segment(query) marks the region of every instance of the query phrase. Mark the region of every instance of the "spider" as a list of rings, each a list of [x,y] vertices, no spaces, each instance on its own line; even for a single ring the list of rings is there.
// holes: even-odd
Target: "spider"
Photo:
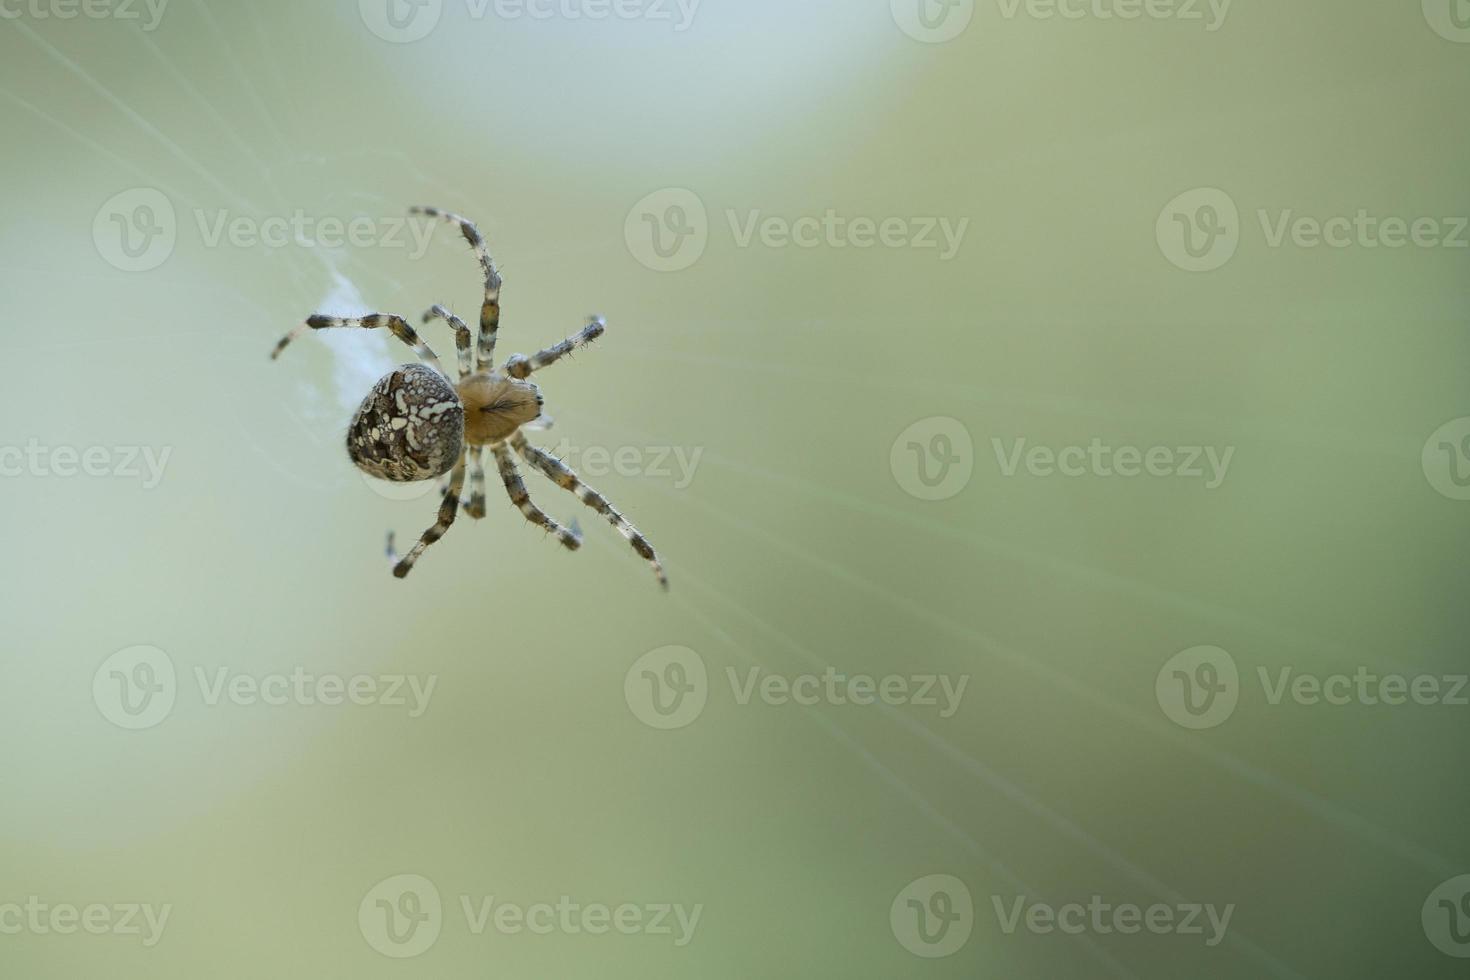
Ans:
[[[388,554],[396,578],[406,577],[427,548],[443,537],[456,518],[468,472],[469,497],[464,510],[474,520],[486,516],[484,450],[492,453],[508,496],[528,521],[552,533],[567,550],[577,551],[582,541],[578,527],[564,527],[533,504],[511,451],[608,520],[650,565],[663,589],[669,588],[666,574],[650,542],[600,494],[557,458],[529,443],[520,429],[538,420],[546,427],[539,388],[527,378],[603,335],[606,320],[595,315],[581,332],[533,355],[513,354],[497,372],[493,363],[500,313],[499,297],[502,281],[482,235],[472,221],[432,207],[413,207],[409,213],[437,218],[456,226],[477,255],[485,280],[477,346],[463,320],[439,304],[423,314],[423,324],[443,319],[455,332],[459,371],[457,383],[451,381],[435,354],[402,316],[375,313],[352,319],[316,313],[280,340],[271,354],[272,361],[305,329],[350,328],[385,328],[414,351],[423,363],[401,365],[374,385],[351,420],[345,446],[356,467],[373,477],[396,482],[416,482],[448,476],[437,520],[400,561],[389,533]]]

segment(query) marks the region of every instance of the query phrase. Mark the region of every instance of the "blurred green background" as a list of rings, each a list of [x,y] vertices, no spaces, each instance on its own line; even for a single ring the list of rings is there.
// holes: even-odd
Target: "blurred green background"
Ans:
[[[20,978],[369,977],[1452,977],[1470,954],[1466,820],[1470,709],[1447,695],[1394,706],[1356,692],[1337,705],[1270,695],[1281,676],[1455,676],[1466,669],[1470,367],[1468,235],[1470,13],[1461,0],[1398,4],[1063,4],[860,0],[653,0],[265,2],[8,0],[0,11],[3,339],[0,483],[8,561],[0,718],[0,976]],[[441,228],[425,243],[399,224],[410,204],[437,204],[478,220],[506,275],[501,353],[545,347],[602,312],[608,335],[539,378],[555,428],[532,436],[582,469],[660,548],[674,585],[667,597],[614,531],[538,475],[526,479],[539,504],[589,537],[573,556],[522,521],[492,476],[487,519],[460,521],[401,583],[381,557],[387,528],[404,540],[433,523],[433,487],[386,489],[360,479],[340,445],[351,410],[405,349],[370,333],[306,337],[271,364],[270,346],[312,311],[417,313],[443,301],[474,322],[481,280],[465,244]],[[1005,928],[1014,905],[1088,903],[1232,909],[1223,938],[1182,932]],[[1037,447],[1207,447],[1231,454],[1223,479],[1009,466],[1018,442]],[[1338,248],[1277,228],[1362,213],[1421,225],[1419,240],[1391,248],[1360,222]],[[796,679],[826,672],[889,681],[890,703],[858,704]],[[514,910],[561,902],[582,910],[537,931],[515,928]],[[951,713],[914,696],[928,677],[965,688]],[[635,925],[590,935],[598,906],[638,909]],[[802,705],[759,693],[771,674],[818,694]],[[124,917],[133,903],[169,910],[161,935]],[[693,930],[651,921],[661,904],[700,910]],[[425,335],[449,365],[454,344],[441,325]]]

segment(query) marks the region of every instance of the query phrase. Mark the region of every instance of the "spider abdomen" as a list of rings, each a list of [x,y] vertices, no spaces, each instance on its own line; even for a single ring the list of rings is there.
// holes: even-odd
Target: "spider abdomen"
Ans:
[[[449,472],[461,456],[464,442],[465,410],[453,386],[439,373],[423,365],[404,365],[378,381],[359,407],[348,429],[347,448],[351,460],[368,475],[395,482],[411,482],[432,479]]]

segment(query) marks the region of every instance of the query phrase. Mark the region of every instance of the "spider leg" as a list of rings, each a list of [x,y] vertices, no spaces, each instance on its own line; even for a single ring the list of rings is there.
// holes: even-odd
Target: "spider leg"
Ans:
[[[530,444],[521,433],[517,432],[511,437],[511,442],[517,452],[531,465],[540,471],[559,486],[577,495],[582,502],[605,517],[629,542],[637,554],[649,562],[662,587],[668,590],[668,579],[652,546],[643,535],[598,492],[583,482],[576,473],[555,457]]]
[[[516,379],[523,379],[535,371],[546,367],[576,350],[588,345],[602,335],[606,328],[606,321],[600,316],[589,317],[588,325],[577,334],[529,357],[517,353],[508,359],[505,366],[505,372]]]
[[[309,328],[315,330],[331,328],[386,328],[396,337],[414,350],[422,360],[441,374],[445,373],[436,355],[402,316],[374,313],[359,318],[343,318],[319,314],[314,314],[279,341],[272,353],[272,359],[276,359],[289,343],[305,329]]]
[[[472,374],[472,338],[469,329],[462,319],[441,305],[436,304],[423,315],[422,323],[426,325],[437,319],[444,319],[455,332],[460,381]]]
[[[484,446],[469,446],[466,451],[468,460],[469,497],[465,512],[470,518],[477,520],[482,519],[486,513]]]
[[[390,533],[388,544],[389,561],[396,561],[392,574],[401,579],[407,576],[427,547],[441,539],[455,520],[460,503],[459,499],[465,476],[465,457],[461,456],[451,473],[450,482],[441,502],[436,523],[426,531],[405,557],[399,562],[393,548],[393,538]]]
[[[563,527],[538,508],[531,500],[509,450],[501,443],[492,447],[505,488],[512,502],[517,506],[528,521],[553,533],[568,550],[577,550],[581,544],[580,535]]]
[[[410,213],[436,217],[459,227],[461,233],[474,250],[485,278],[485,289],[480,318],[477,364],[477,370],[488,370],[492,368],[500,315],[499,299],[502,280],[482,235],[474,224],[461,216],[432,207],[418,206],[409,209]]]

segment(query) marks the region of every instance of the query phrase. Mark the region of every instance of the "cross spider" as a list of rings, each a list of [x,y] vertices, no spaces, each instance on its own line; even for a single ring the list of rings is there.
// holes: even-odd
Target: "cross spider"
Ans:
[[[417,482],[449,475],[436,522],[399,561],[389,534],[388,553],[395,577],[406,577],[427,547],[442,538],[457,516],[467,471],[471,493],[465,511],[474,520],[485,516],[484,449],[493,454],[507,494],[527,520],[555,535],[569,551],[581,547],[581,532],[561,526],[532,503],[510,451],[606,518],[650,565],[665,590],[669,582],[650,542],[606,500],[557,458],[530,444],[519,429],[541,418],[542,395],[528,376],[595,340],[605,331],[605,320],[594,316],[580,333],[529,357],[516,353],[496,372],[493,359],[500,316],[499,296],[502,280],[480,232],[469,220],[434,208],[414,207],[409,212],[439,218],[458,227],[475,252],[484,273],[485,284],[478,339],[472,362],[471,332],[462,319],[438,304],[423,315],[424,324],[440,318],[454,329],[459,366],[458,383],[451,382],[436,356],[402,316],[374,313],[356,319],[314,314],[275,345],[273,361],[302,330],[344,327],[385,328],[415,351],[424,364],[405,364],[377,382],[359,407],[348,429],[346,448],[353,463],[371,476],[394,482]]]

